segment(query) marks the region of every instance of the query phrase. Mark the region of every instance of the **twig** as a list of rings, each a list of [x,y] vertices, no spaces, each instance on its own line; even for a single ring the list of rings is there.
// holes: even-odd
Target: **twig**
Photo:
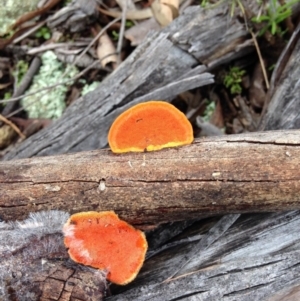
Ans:
[[[88,51],[100,37],[110,26],[121,20],[121,18],[116,18],[106,25],[94,38],[83,51],[74,61],[74,62],[71,63],[69,67],[76,65],[76,64]],[[68,71],[68,67],[63,74],[60,78],[64,77]]]
[[[38,16],[43,14],[49,10],[61,1],[62,0],[50,0],[42,7],[24,14],[18,19],[16,21],[11,27],[13,29],[15,29],[27,21],[28,21]]]
[[[26,95],[22,95],[17,97],[13,97],[7,100],[4,100],[0,101],[0,103],[5,103],[13,101],[16,101],[23,98],[24,97],[30,96],[40,92],[45,91],[45,89],[51,89],[57,86],[62,85],[68,82],[78,78],[78,75],[82,76],[86,72],[93,66],[95,66],[98,62],[97,60],[96,62],[84,69],[83,71],[73,78],[70,79],[59,83],[57,83],[51,86],[37,90]],[[89,44],[85,49],[76,59],[70,66],[72,66],[76,64],[82,57],[93,45],[106,30],[112,25],[121,20],[121,18],[120,17],[115,19],[106,25],[97,35]],[[107,56],[113,55],[117,54],[116,53],[112,53]],[[67,70],[66,70],[62,76],[61,77],[61,78],[65,75]],[[13,112],[13,114],[20,111],[21,110],[16,110],[18,111]],[[106,55],[102,60],[107,57]],[[9,117],[11,116],[10,114]]]
[[[86,42],[73,42],[71,43],[53,43],[44,45],[37,47],[32,48],[26,52],[28,53],[26,54],[33,55],[34,55],[41,52],[45,52],[45,51],[59,48],[68,47],[82,47],[88,45],[88,43]]]
[[[13,97],[7,100],[0,100],[0,104],[3,103],[11,102],[16,101],[29,96],[33,95],[37,93],[42,92],[46,90],[49,90],[56,87],[77,79],[81,76],[85,74],[87,71],[91,69],[95,66],[100,63],[99,61],[95,61],[93,64],[87,67],[75,76],[62,82],[57,82],[57,83],[47,87],[42,88],[32,92],[25,95],[22,95],[17,97]],[[101,58],[103,59],[111,55],[115,55],[117,53],[113,53]],[[10,117],[12,116],[7,116]]]
[[[36,31],[40,28],[45,25],[46,21],[43,21],[41,22],[35,26],[31,28],[22,35],[13,40],[12,44],[16,44],[23,40],[23,39],[27,37]]]
[[[22,139],[26,139],[26,136],[21,132],[17,126],[2,115],[0,113],[0,121],[4,122],[5,123],[11,127],[20,137]]]
[[[127,19],[134,20],[142,20],[151,18],[153,15],[151,8],[143,8],[145,9],[137,10],[131,10],[127,11],[126,15]],[[105,10],[99,7],[98,6],[98,10],[102,13],[109,16],[114,17],[116,18],[121,16],[122,14],[122,12],[118,11],[113,11]]]
[[[100,37],[110,26],[120,21],[121,19],[120,17],[113,20],[104,27],[103,28],[94,38],[85,49],[76,59],[71,65],[72,66],[76,64],[88,51]]]
[[[39,69],[41,64],[41,60],[39,57],[35,57],[31,63],[29,68],[25,75],[22,79],[21,83],[16,88],[12,97],[17,97],[22,95],[26,90],[30,84],[32,80],[33,77]],[[12,112],[16,104],[15,102],[10,102],[4,107],[2,114],[5,116]]]
[[[251,35],[257,52],[261,66],[264,78],[266,85],[267,90],[269,90],[269,86],[270,87],[266,71],[265,66],[260,50],[259,46],[257,42],[256,37],[252,30],[250,29],[249,31]]]
[[[30,96],[43,91],[51,89],[69,82],[77,79],[84,74],[90,69],[95,66],[100,62],[98,60],[91,65],[84,69],[84,70],[74,77],[70,79],[66,80],[62,82],[58,82],[55,84],[51,86],[40,89],[27,94],[28,95],[22,95],[10,98],[11,99],[5,100],[0,100],[0,104],[3,103],[7,103],[19,100],[25,97]],[[106,30],[112,25],[121,20],[121,18],[116,18],[105,26],[89,44],[85,49],[76,59],[71,65],[72,66],[76,64],[82,57],[93,45]],[[19,112],[23,110],[23,108],[20,108],[9,115],[6,117],[10,117]],[[113,55],[117,54],[116,53],[112,53],[107,56]],[[65,74],[66,72],[60,77],[62,78]],[[106,55],[105,57],[101,59],[103,59],[107,57]]]
[[[127,4],[127,0],[124,0],[125,5],[124,6],[122,9],[122,14],[121,25],[120,29],[118,42],[117,46],[118,60],[118,66],[121,62],[121,53],[123,42],[124,33],[125,29],[126,22]]]
[[[19,68],[16,68],[16,70],[14,76],[13,92],[13,96],[15,96],[17,90],[18,84],[19,72]]]
[[[69,79],[59,83],[46,87],[40,89],[27,94],[28,95],[23,95],[7,100],[0,101],[0,103],[4,103],[8,101],[14,101],[33,95],[40,92],[44,92],[52,89],[58,86],[63,85],[71,81],[74,81],[78,79],[82,76],[88,71],[93,68],[98,64],[100,64],[100,62],[98,60],[94,62],[94,63],[87,67],[75,76]],[[22,111],[23,111],[24,108],[23,107],[16,110],[7,116],[8,118]],[[102,58],[102,60],[111,55],[115,55],[117,53],[112,53]],[[36,100],[35,101],[31,103],[33,104]]]

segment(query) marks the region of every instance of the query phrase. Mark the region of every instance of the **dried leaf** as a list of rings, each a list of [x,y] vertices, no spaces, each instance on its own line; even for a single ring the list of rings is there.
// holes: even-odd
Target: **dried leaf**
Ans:
[[[133,0],[116,0],[116,1],[122,10],[123,8],[124,10],[125,5],[127,8],[127,10],[133,11],[131,10],[136,10],[136,8]]]
[[[10,85],[12,84],[10,83],[6,83],[4,84],[0,84],[0,90],[3,89],[4,89]]]
[[[149,31],[153,30],[157,31],[160,29],[160,25],[157,22],[155,18],[151,18],[146,20],[145,20],[137,24],[125,31],[125,38],[131,41],[131,46],[136,46],[140,44],[144,39]]]
[[[210,118],[210,123],[219,128],[223,128],[224,126],[224,120],[222,108],[220,99],[219,101],[217,101],[214,112],[213,113]]]
[[[249,91],[249,99],[252,106],[253,107],[257,109],[261,109],[263,108],[266,97],[265,86],[265,82],[261,66],[260,64],[257,64],[254,69],[251,84]]]
[[[131,46],[136,46],[140,44],[144,39],[150,31],[156,31],[160,30],[161,26],[160,25],[154,17],[152,17],[137,24],[125,31],[125,37],[129,40],[131,41]],[[183,0],[179,0],[179,5],[180,5],[185,2]],[[171,6],[172,8],[172,3],[178,5],[173,1],[175,0],[171,0]],[[178,15],[174,12],[174,17]],[[184,8],[183,7],[182,5],[180,9]],[[178,6],[177,8],[177,14],[178,12]],[[152,15],[152,10],[151,13]]]
[[[127,10],[126,15],[126,19],[135,20],[142,20],[147,19],[152,17],[153,15],[151,8],[145,8],[147,9],[137,10]],[[109,16],[116,18],[123,16],[121,11],[108,10],[105,10],[99,7],[98,6],[98,10],[102,13]]]
[[[104,67],[109,63],[114,62],[115,64],[118,60],[118,58],[116,54],[116,49],[114,45],[109,37],[105,32],[99,39],[97,49],[97,55],[101,63],[102,67]]]
[[[0,126],[0,149],[4,149],[6,147],[10,144],[12,143],[12,141],[16,135],[16,133],[10,126],[5,124],[4,126],[3,124],[1,128]]]
[[[178,16],[179,2],[178,0],[154,0],[152,3],[151,8],[154,16],[158,22],[162,27],[166,26],[170,23]]]
[[[161,3],[164,5],[168,6],[171,10],[173,15],[173,19],[177,18],[179,14],[179,3],[182,1],[176,0],[161,0]]]

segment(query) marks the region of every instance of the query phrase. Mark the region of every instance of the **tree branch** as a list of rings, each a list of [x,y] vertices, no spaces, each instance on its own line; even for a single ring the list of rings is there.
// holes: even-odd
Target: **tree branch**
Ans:
[[[290,130],[217,137],[195,141],[192,145],[188,146],[147,153],[114,154],[109,150],[101,150],[49,157],[41,157],[4,162],[0,162],[0,216],[5,220],[25,218],[29,212],[54,209],[61,209],[69,212],[88,211],[115,210],[121,217],[134,224],[144,226],[171,221],[191,219],[201,216],[232,213],[290,210],[300,208],[299,196],[300,174],[300,130]]]

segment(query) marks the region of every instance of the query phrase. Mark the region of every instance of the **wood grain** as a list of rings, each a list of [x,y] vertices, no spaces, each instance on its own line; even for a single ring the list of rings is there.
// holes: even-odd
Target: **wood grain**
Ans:
[[[92,210],[114,210],[123,218],[136,225],[148,225],[172,221],[192,219],[202,216],[239,212],[255,212],[300,209],[299,195],[300,181],[300,130],[290,130],[236,135],[198,140],[191,145],[179,148],[167,149],[158,152],[136,153],[117,155],[108,150],[101,150],[56,156],[16,160],[0,163],[0,215],[5,220],[25,218],[29,212],[42,210],[59,209],[74,212]]]
[[[146,38],[125,61],[92,92],[78,99],[69,106],[61,118],[50,126],[25,140],[22,144],[7,154],[4,159],[13,159],[91,150],[106,147],[107,143],[107,134],[110,127],[115,118],[134,104],[157,99],[169,100],[181,93],[213,82],[212,77],[207,82],[207,77],[198,79],[194,76],[204,76],[207,68],[217,67],[254,50],[247,31],[242,23],[235,18],[227,19],[227,6],[222,6],[215,9],[202,9],[199,5],[187,8],[183,14],[168,26],[159,32],[154,33]]]

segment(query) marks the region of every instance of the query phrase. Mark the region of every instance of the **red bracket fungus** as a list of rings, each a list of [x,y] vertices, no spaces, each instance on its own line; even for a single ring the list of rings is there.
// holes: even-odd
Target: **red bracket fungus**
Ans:
[[[193,130],[191,124],[184,114],[171,104],[161,101],[149,101],[149,102],[138,104],[129,109],[116,118],[110,129],[108,136],[108,140],[111,150],[115,153],[135,152],[152,151],[159,150],[163,148],[180,146],[184,145],[191,144],[193,140]]]
[[[134,228],[124,221],[120,220],[116,214],[112,211],[96,212],[91,211],[78,213],[71,216],[63,228],[65,246],[69,249],[68,252],[73,261],[107,271],[107,279],[116,284],[124,285],[132,281],[137,275],[144,262],[145,256],[147,249],[147,242],[144,233]]]

